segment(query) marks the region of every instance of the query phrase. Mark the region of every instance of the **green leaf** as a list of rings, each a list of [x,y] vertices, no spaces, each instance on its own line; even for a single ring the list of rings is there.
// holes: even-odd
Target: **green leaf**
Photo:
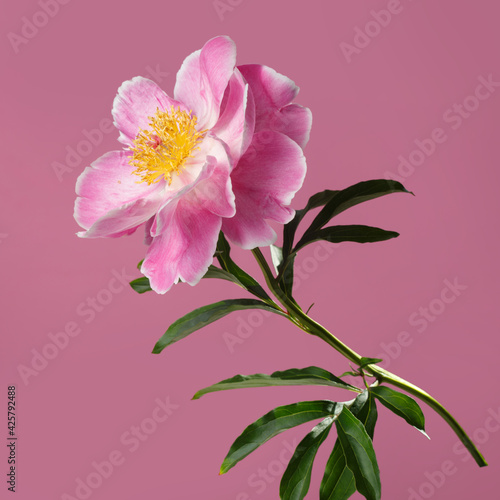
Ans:
[[[140,294],[150,291],[152,291],[149,280],[147,277],[141,277],[139,278],[134,280],[130,282],[130,286],[131,286],[133,290]]]
[[[387,240],[399,236],[398,232],[384,230],[376,227],[360,225],[339,225],[321,229],[304,236],[296,246],[295,251],[296,251],[315,241],[324,240],[333,243],[338,243],[347,241],[361,243],[377,242]]]
[[[140,270],[142,265],[144,261],[144,259],[142,259],[142,260],[138,262],[137,267],[138,270]]]
[[[313,428],[298,445],[283,475],[280,485],[280,500],[303,500],[309,489],[313,464],[316,455],[319,448],[326,438],[336,417],[334,416],[329,416]]]
[[[230,257],[230,246],[223,233],[220,232],[217,245],[216,256],[223,270],[234,276],[236,280],[235,282],[257,297],[264,300],[269,301],[271,300],[269,296],[257,281],[237,265]]]
[[[291,298],[293,289],[294,277],[294,265],[296,254],[291,254],[288,258],[286,265],[283,269],[283,271],[279,281],[280,288],[284,291],[287,296]]]
[[[380,474],[371,438],[368,434],[363,424],[345,406],[335,422],[339,440],[346,460],[347,466],[352,472],[354,476],[356,484],[356,489],[368,500],[380,500],[381,492]]]
[[[190,334],[219,319],[234,311],[249,309],[261,309],[285,316],[281,311],[259,300],[251,299],[229,299],[201,307],[191,312],[174,322],[167,330],[154,347],[153,353],[159,353],[167,346],[184,338]]]
[[[378,358],[374,358],[362,357],[360,361],[359,368],[361,369],[371,364],[376,364],[382,362],[383,362],[383,360]]]
[[[339,439],[337,439],[332,452],[328,460],[320,487],[320,500],[346,500],[356,492],[356,485],[354,476],[352,472],[347,466],[346,459]]]
[[[364,393],[357,397],[355,403],[351,406],[350,410],[363,425],[365,428],[369,436],[373,441],[375,427],[378,415],[375,399],[367,389]],[[361,402],[363,396],[367,396],[365,400],[360,406],[356,406],[356,402]]]
[[[318,238],[316,233],[336,215],[357,204],[395,192],[403,192],[410,193],[398,181],[379,179],[359,183],[340,191],[325,190],[312,196],[304,209],[296,211],[295,217],[284,227],[282,255],[282,262],[279,268],[280,279],[287,269],[290,277],[280,281],[280,286],[290,297],[293,281],[293,261],[290,261],[295,251],[310,242],[320,239],[330,240],[321,236]],[[307,213],[311,210],[323,206],[323,207],[304,234],[297,246],[293,248],[295,235],[299,224]],[[283,283],[287,284],[285,289]],[[392,237],[397,236],[395,233]]]
[[[315,194],[309,198],[308,202],[305,208],[300,210],[297,210],[293,219],[288,223],[284,227],[283,252],[284,259],[286,260],[292,251],[295,234],[299,224],[307,213],[311,210],[327,204],[339,191],[326,190]]]
[[[206,273],[203,277],[203,279],[221,279],[232,282],[237,284],[241,287],[247,289],[235,276],[228,272],[213,265],[210,265]]]
[[[314,195],[309,199],[305,208],[301,210],[297,210],[293,219],[289,223],[284,226],[283,241],[283,247],[281,250],[281,261],[279,265],[276,269],[280,277],[279,282],[280,287],[288,297],[292,297],[294,274],[294,266],[295,254],[292,254],[292,251],[295,234],[299,224],[307,213],[311,210],[325,205],[339,191],[325,190]]]
[[[291,369],[283,371],[277,371],[271,374],[237,375],[205,388],[197,392],[192,399],[198,399],[202,396],[208,393],[226,390],[246,388],[277,386],[324,385],[360,392],[358,388],[346,383],[339,378],[327,371],[317,367],[313,366],[301,369]]]
[[[321,400],[317,401],[305,401],[275,408],[247,427],[239,437],[235,440],[222,464],[220,474],[224,474],[233,467],[241,460],[267,441],[284,431],[309,421],[334,415],[340,412],[339,404],[331,401]]]
[[[354,475],[347,465],[347,462],[339,439],[337,439],[335,445],[327,463],[320,489],[320,500],[346,500],[356,492],[356,483]],[[375,401],[370,392],[366,390],[358,396],[350,407],[351,412],[364,426],[370,438],[373,439],[375,425],[377,418],[377,411]]]
[[[412,193],[406,190],[402,184],[396,181],[383,179],[377,179],[358,183],[343,190],[339,191],[329,200],[310,225],[305,234],[308,235],[315,232],[324,226],[335,216],[349,208],[361,203],[389,194],[397,192]]]
[[[237,284],[246,290],[246,287],[234,276],[228,272],[215,266],[210,265],[206,273],[202,279],[209,279],[214,278],[223,279]],[[137,292],[141,294],[152,290],[149,279],[146,277],[142,277],[137,279],[130,282],[130,286]]]
[[[421,409],[414,399],[404,394],[385,386],[378,386],[370,389],[370,392],[386,407],[394,413],[402,418],[408,423],[416,428],[430,439],[425,430],[425,418]]]

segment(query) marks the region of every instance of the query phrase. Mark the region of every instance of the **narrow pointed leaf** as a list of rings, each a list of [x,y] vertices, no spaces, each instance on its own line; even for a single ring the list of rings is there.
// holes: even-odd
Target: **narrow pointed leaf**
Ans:
[[[347,241],[361,243],[367,243],[383,241],[399,236],[398,232],[384,230],[376,227],[360,225],[339,225],[321,229],[304,236],[295,247],[295,252],[307,245],[315,241],[323,240],[333,243],[339,243]]]
[[[335,422],[339,440],[346,460],[347,466],[352,472],[354,476],[356,484],[356,489],[368,500],[380,500],[381,496],[381,487],[379,470],[371,438],[363,425],[345,406]]]
[[[319,448],[326,438],[336,417],[334,416],[329,416],[313,428],[298,445],[283,475],[280,485],[280,500],[303,500],[309,489],[313,464],[316,455]]]
[[[337,438],[335,445],[327,463],[320,489],[320,500],[346,500],[356,492],[356,483],[354,475],[347,465],[347,462],[339,439]],[[351,413],[363,424],[369,436],[373,441],[374,430],[377,418],[377,410],[374,398],[366,389],[363,393],[358,396],[350,408]]]
[[[222,269],[234,276],[238,283],[251,293],[256,296],[264,300],[271,300],[269,296],[257,281],[237,265],[230,257],[230,246],[223,233],[220,232],[217,245],[216,256]]]
[[[246,289],[246,287],[234,276],[228,272],[215,266],[210,265],[206,273],[203,277],[203,279],[208,279],[212,278],[223,279],[237,284],[242,288]],[[146,277],[141,277],[137,279],[130,282],[130,286],[137,292],[141,294],[152,290],[149,279]]]
[[[154,347],[153,353],[159,353],[166,347],[184,338],[192,333],[225,316],[234,311],[249,309],[261,309],[286,316],[279,310],[259,300],[251,299],[229,299],[201,307],[191,312],[174,322],[167,330]]]
[[[296,254],[291,254],[288,258],[287,262],[284,268],[283,268],[279,283],[280,288],[284,291],[287,296],[291,298],[292,297],[294,278],[294,265]]]
[[[416,428],[426,436],[429,438],[425,431],[425,418],[421,409],[414,399],[404,394],[385,386],[378,386],[370,389],[371,393],[386,407],[394,413],[402,418],[408,423]]]
[[[241,287],[247,289],[235,276],[223,269],[221,269],[213,265],[210,265],[206,273],[203,277],[203,279],[221,279],[232,282],[237,284]]]
[[[240,461],[263,444],[275,436],[284,431],[309,421],[334,415],[339,412],[338,404],[331,401],[319,400],[317,401],[305,401],[275,408],[247,427],[239,437],[235,440],[222,464],[220,474],[225,473],[233,467]]]
[[[284,227],[283,252],[284,259],[287,259],[293,247],[293,242],[298,226],[306,214],[311,210],[327,204],[339,191],[325,190],[310,197],[305,208],[300,210],[297,210],[293,219],[288,223]]]
[[[299,224],[307,213],[311,210],[325,205],[339,191],[325,190],[314,195],[309,199],[305,208],[301,210],[297,210],[293,219],[289,223],[284,226],[283,241],[283,247],[281,253],[281,263],[277,267],[277,271],[280,277],[279,284],[280,288],[284,291],[287,296],[291,298],[292,294],[294,277],[294,264],[295,256],[292,252],[295,234]]]
[[[325,385],[360,392],[359,389],[343,381],[339,378],[327,371],[317,367],[312,366],[301,369],[291,369],[283,371],[277,371],[271,374],[238,375],[215,384],[200,390],[192,398],[197,399],[208,393],[226,390],[245,388],[276,386]]]
[[[361,203],[392,193],[400,192],[413,194],[406,190],[402,184],[396,181],[383,179],[377,179],[358,183],[343,190],[339,191],[329,200],[310,225],[305,234],[309,234],[318,230],[324,226],[335,216],[349,208]]]

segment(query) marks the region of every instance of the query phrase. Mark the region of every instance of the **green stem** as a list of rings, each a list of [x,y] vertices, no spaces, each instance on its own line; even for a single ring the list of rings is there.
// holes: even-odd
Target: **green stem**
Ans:
[[[256,248],[252,251],[263,273],[269,288],[287,310],[291,320],[305,331],[322,339],[353,363],[359,366],[361,362],[361,356],[337,338],[325,328],[311,318],[292,300],[280,289],[277,281],[260,249]],[[463,429],[451,414],[435,399],[426,392],[411,383],[376,365],[369,365],[364,369],[368,374],[374,376],[381,383],[385,382],[402,389],[424,402],[437,412],[448,424],[471,454],[480,467],[488,465],[484,458]]]

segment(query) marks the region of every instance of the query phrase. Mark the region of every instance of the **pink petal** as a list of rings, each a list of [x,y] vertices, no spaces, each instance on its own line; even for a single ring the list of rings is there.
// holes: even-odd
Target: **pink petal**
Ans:
[[[306,162],[301,148],[292,140],[281,133],[270,131],[264,131],[255,134],[254,138],[250,147],[231,174],[233,188],[236,198],[236,213],[233,218],[223,219],[223,231],[229,239],[245,249],[251,249],[256,247],[269,245],[275,241],[276,234],[264,219],[271,219],[283,224],[289,222],[293,217],[294,211],[288,207],[294,195],[302,185],[306,171]]]
[[[312,123],[312,114],[309,108],[304,107],[297,104],[291,104],[282,108],[267,116],[267,120],[261,120],[257,131],[265,129],[268,129],[283,133],[293,140],[303,149],[304,149],[309,140]]]
[[[232,189],[232,184],[230,174],[231,170],[231,166],[229,158],[223,143],[213,138],[207,137],[200,149],[200,153],[206,156],[206,166],[189,194],[194,199],[205,209],[212,213],[221,217],[233,217],[235,213],[235,196]]]
[[[132,232],[155,213],[159,206],[161,186],[158,184],[149,186],[145,183],[139,182],[139,177],[132,173],[135,168],[128,163],[131,153],[123,151],[114,151],[105,154],[84,170],[77,180],[76,191],[78,197],[75,203],[75,209],[74,216],[79,225],[87,230],[78,234],[84,237],[113,237]]]
[[[148,129],[150,121],[149,118],[155,115],[157,109],[164,110],[170,110],[171,106],[187,111],[184,105],[172,99],[154,82],[148,79],[139,76],[123,83],[118,90],[118,93],[114,100],[112,112],[114,119],[114,123],[120,132],[119,141],[128,146],[132,144],[138,133],[139,129]]]
[[[168,291],[172,285],[181,280],[193,285],[199,282],[212,262],[221,225],[221,218],[183,198],[169,205],[168,228],[162,235],[154,237],[140,271],[149,278],[152,289],[162,294]]]
[[[212,129],[212,133],[222,140],[228,145],[232,162],[234,166],[246,150],[251,142],[255,126],[255,107],[252,93],[248,87],[240,72],[236,69],[232,75],[225,93],[221,108],[221,115],[217,123]]]
[[[163,205],[156,216],[151,228],[151,236],[155,237],[160,235],[167,230],[170,222],[171,207],[181,199],[189,200],[192,205],[208,211],[215,215],[222,217],[232,217],[235,213],[235,199],[232,189],[230,174],[231,169],[228,155],[222,142],[210,136],[206,136],[195,156],[186,163],[185,169],[189,176],[189,170],[199,171],[197,177],[169,197]]]
[[[265,114],[269,108],[280,108],[292,102],[298,94],[299,89],[292,80],[269,67],[263,65],[253,64],[248,65],[240,65],[238,68],[250,86],[254,95],[256,107],[257,116]]]
[[[153,241],[153,237],[151,235],[151,228],[153,224],[154,218],[155,217],[152,217],[145,223],[144,227],[145,231],[144,244],[149,246],[152,242]]]
[[[290,105],[300,91],[292,80],[268,67],[260,65],[244,65],[238,67],[244,77],[249,84],[254,97],[256,109],[256,121],[255,128],[256,132],[267,129],[273,130],[287,135],[304,148],[308,141],[312,122],[312,116],[310,110],[295,104]]]
[[[236,61],[236,46],[230,38],[225,36],[219,36],[208,41],[202,49],[193,53],[185,59],[177,75],[174,91],[175,98],[185,104],[197,117],[200,130],[213,128],[219,117],[220,108],[224,93],[233,72]]]

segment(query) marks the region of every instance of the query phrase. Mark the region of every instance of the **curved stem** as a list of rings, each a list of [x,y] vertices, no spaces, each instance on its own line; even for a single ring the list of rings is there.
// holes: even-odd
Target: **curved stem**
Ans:
[[[266,282],[273,293],[287,310],[290,317],[301,329],[322,339],[348,359],[359,366],[363,357],[335,337],[332,333],[308,316],[295,302],[285,295],[281,289],[260,249],[251,250],[263,272]],[[488,465],[484,458],[463,429],[456,420],[439,402],[426,392],[413,384],[376,365],[369,365],[363,369],[370,375],[375,376],[380,383],[385,382],[402,389],[424,402],[439,414],[448,424],[471,454],[480,467]]]

